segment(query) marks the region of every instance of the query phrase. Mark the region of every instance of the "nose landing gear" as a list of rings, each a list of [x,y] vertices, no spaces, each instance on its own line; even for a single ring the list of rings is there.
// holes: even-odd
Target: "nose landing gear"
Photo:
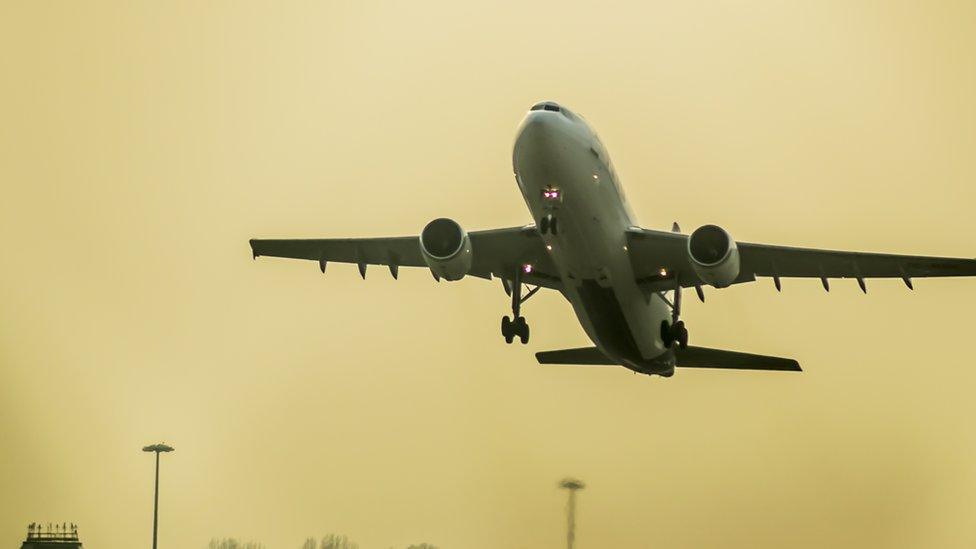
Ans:
[[[558,222],[553,212],[557,210],[563,199],[563,194],[560,189],[548,186],[541,192],[546,213],[538,222],[538,226],[540,234],[547,234],[558,235]]]
[[[538,224],[539,230],[541,234],[551,233],[553,235],[558,235],[558,220],[553,214],[547,214],[540,219]]]
[[[511,344],[517,336],[522,344],[527,344],[529,340],[530,330],[525,318],[520,315],[521,304],[525,302],[541,288],[537,286],[529,290],[523,297],[522,292],[523,284],[521,279],[523,270],[532,268],[524,266],[516,270],[511,286],[503,279],[503,285],[507,293],[511,295],[512,310],[513,314],[511,318],[507,316],[502,317],[501,322],[501,332],[507,344]]]

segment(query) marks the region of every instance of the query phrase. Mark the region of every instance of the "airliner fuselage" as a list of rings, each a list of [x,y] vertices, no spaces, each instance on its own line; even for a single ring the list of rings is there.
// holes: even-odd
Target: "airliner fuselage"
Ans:
[[[629,368],[645,373],[671,374],[675,360],[661,337],[661,325],[671,319],[670,305],[658,296],[648,299],[638,286],[628,254],[626,230],[638,226],[605,148],[596,134],[580,116],[554,102],[542,102],[530,110],[518,129],[513,155],[515,177],[527,206],[537,223],[544,226],[555,220],[556,230],[540,231],[563,283],[563,294],[572,305],[580,323],[591,340],[606,354]]]

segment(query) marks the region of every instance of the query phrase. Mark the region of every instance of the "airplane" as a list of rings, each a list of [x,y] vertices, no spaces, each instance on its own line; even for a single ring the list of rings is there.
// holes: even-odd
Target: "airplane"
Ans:
[[[719,289],[769,276],[779,292],[782,277],[818,278],[827,292],[832,278],[854,278],[865,294],[867,278],[900,278],[910,290],[916,277],[976,276],[976,260],[798,248],[735,241],[723,227],[706,225],[684,235],[676,222],[670,232],[641,228],[625,197],[616,171],[601,140],[580,115],[551,100],[534,104],[519,125],[513,151],[513,167],[516,183],[535,222],[524,226],[467,232],[454,220],[442,217],[429,222],[419,235],[381,238],[250,239],[253,258],[268,256],[316,261],[324,274],[328,262],[356,263],[364,280],[368,265],[386,265],[395,279],[400,266],[429,268],[435,280],[458,281],[468,275],[489,280],[498,277],[511,300],[512,315],[501,318],[501,332],[506,342],[529,343],[530,330],[520,307],[541,289],[557,290],[568,300],[593,346],[535,353],[539,364],[619,365],[642,374],[672,377],[676,367],[780,371],[802,371],[797,360],[688,345],[688,330],[681,318],[681,289],[692,288],[704,303],[703,285]]]

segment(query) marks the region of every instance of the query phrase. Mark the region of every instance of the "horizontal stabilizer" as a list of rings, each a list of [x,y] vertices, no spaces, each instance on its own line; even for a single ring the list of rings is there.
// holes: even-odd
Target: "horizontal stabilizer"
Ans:
[[[792,359],[700,347],[690,346],[684,349],[674,348],[677,368],[703,368],[771,371],[802,371],[798,362]],[[618,363],[605,355],[596,346],[570,349],[536,352],[536,358],[540,364],[587,365],[618,365]]]
[[[700,347],[690,346],[684,349],[675,349],[676,367],[689,368],[707,368],[753,370],[782,371],[802,371],[798,362],[792,359]]]
[[[595,347],[580,348],[538,352],[536,354],[536,358],[540,364],[592,365],[619,365],[618,363],[604,355],[600,350]]]

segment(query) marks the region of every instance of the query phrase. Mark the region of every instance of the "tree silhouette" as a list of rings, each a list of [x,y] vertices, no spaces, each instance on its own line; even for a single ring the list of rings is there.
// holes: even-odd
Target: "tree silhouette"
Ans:
[[[352,541],[345,535],[329,534],[322,538],[319,545],[319,549],[359,549],[358,544]]]
[[[209,544],[209,549],[265,549],[263,544],[255,542],[241,542],[234,538],[226,538],[222,539],[212,538]]]
[[[317,541],[314,537],[306,538],[300,549],[359,549],[359,545],[344,535],[334,534],[327,534]],[[242,542],[234,538],[222,538],[224,539],[212,538],[209,543],[208,549],[266,549],[263,544],[256,542]],[[425,543],[408,545],[407,549],[438,549],[433,544]]]

